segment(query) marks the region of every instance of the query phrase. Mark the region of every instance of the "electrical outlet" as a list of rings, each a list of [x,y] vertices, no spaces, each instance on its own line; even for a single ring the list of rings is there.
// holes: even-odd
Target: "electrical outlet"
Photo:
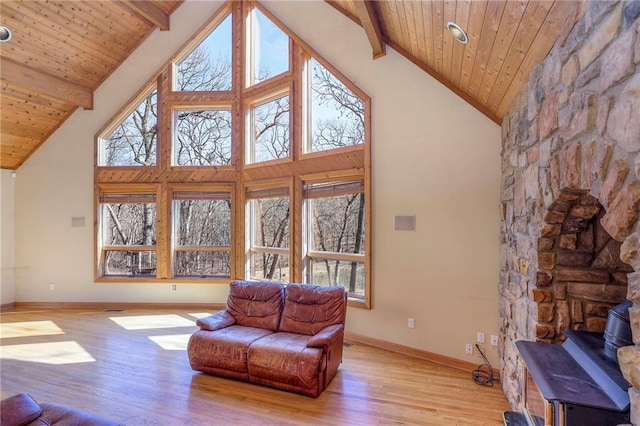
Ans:
[[[485,334],[482,332],[477,332],[477,342],[480,343],[484,343],[485,341]]]
[[[465,346],[465,353],[468,355],[473,355],[473,345],[469,343],[468,342]]]
[[[498,335],[493,335],[492,333],[491,338],[491,345],[494,346],[498,346]]]
[[[408,328],[412,328],[411,329],[415,328],[415,322],[414,318],[408,318]]]
[[[172,289],[173,291],[177,290],[177,285],[173,284],[175,285],[172,285]]]
[[[54,291],[55,289],[55,283],[50,283],[49,286],[50,291]]]
[[[485,349],[484,344],[478,343],[477,344],[473,346],[473,353],[476,357],[480,358],[482,357],[481,352],[484,353],[485,351]]]

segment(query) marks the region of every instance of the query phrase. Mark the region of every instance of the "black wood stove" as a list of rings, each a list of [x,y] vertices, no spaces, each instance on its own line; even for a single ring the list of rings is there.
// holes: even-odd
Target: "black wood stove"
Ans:
[[[616,355],[617,347],[631,344],[627,311],[630,301],[610,310],[605,333],[570,330],[565,331],[566,340],[562,345],[518,340],[515,344],[524,362],[524,413],[505,412],[505,426],[612,426],[629,423],[630,407],[628,392],[629,384],[623,377],[619,367]]]

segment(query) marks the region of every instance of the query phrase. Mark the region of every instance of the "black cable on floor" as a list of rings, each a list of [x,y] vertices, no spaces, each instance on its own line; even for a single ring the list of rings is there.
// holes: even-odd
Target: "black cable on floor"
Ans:
[[[480,349],[479,345],[475,344],[476,348],[480,354],[484,361],[484,364],[479,365],[477,369],[472,372],[472,377],[475,383],[481,385],[493,386],[494,383],[500,383],[500,379],[494,376],[493,369],[488,360]]]

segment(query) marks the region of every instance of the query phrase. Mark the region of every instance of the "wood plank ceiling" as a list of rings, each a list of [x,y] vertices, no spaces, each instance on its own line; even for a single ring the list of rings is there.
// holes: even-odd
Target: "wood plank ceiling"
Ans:
[[[583,2],[579,0],[489,0],[416,1],[411,0],[377,1],[357,0],[325,0],[330,4],[364,28],[371,45],[374,58],[384,57],[384,46],[388,45],[437,79],[499,125],[515,97],[527,81],[533,68],[545,58],[558,37],[565,37],[584,12]],[[446,24],[451,21],[456,23],[465,30],[469,38],[467,45],[456,41],[446,29]]]
[[[184,1],[136,1],[132,0],[82,1],[29,1],[3,0],[0,4],[0,23],[13,31],[12,41],[0,44],[1,119],[0,124],[0,168],[16,169],[79,107],[92,108],[93,92],[156,27],[166,31],[169,26],[169,15]],[[363,27],[371,45],[374,58],[384,56],[387,44],[444,84],[496,123],[500,123],[515,96],[527,80],[533,67],[544,58],[557,38],[566,35],[583,12],[582,1],[544,0],[463,0],[441,1],[391,0],[381,1],[355,0],[325,0]],[[456,42],[444,27],[448,21],[457,22],[468,33],[469,41],[466,45]]]
[[[93,105],[93,92],[156,27],[169,30],[169,15],[184,1],[64,1],[25,1],[3,0],[0,4],[0,24],[12,30],[12,40],[0,44],[0,86],[1,90],[0,147],[0,168],[17,169],[79,106],[90,110]]]

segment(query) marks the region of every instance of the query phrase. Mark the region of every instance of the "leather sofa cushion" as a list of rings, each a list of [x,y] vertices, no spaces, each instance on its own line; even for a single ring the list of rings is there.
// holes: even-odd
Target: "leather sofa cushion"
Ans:
[[[310,285],[289,284],[286,288],[284,308],[280,322],[279,331],[309,335],[313,335],[330,325],[345,323],[346,302],[345,297],[345,291],[343,287],[326,287]]]
[[[190,362],[195,365],[201,365],[213,368],[217,368],[229,370],[237,372],[247,372],[247,351],[250,345],[257,340],[273,333],[273,331],[251,327],[235,325],[214,331],[208,331],[200,330],[195,332],[190,339],[188,346],[189,348]]]
[[[309,336],[297,334],[278,332],[262,338],[256,341],[250,346],[247,360],[250,377],[261,377],[273,381],[287,384],[315,389],[318,387],[318,372],[323,370],[326,366],[321,349],[307,347]]]
[[[280,320],[284,298],[284,286],[278,283],[262,282],[234,281],[230,283],[230,292],[227,301],[227,306],[226,310],[235,318],[236,324],[244,326],[260,328],[273,331],[277,331]]]
[[[0,424],[3,426],[24,426],[36,419],[41,415],[42,409],[38,403],[27,393],[21,393],[2,400],[0,408]]]

